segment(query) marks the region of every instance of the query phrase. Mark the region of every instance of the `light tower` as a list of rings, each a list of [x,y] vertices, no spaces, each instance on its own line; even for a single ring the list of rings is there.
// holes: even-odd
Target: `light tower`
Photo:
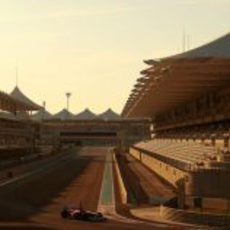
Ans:
[[[67,92],[66,94],[67,102],[67,111],[69,111],[69,99],[71,95],[71,92]]]

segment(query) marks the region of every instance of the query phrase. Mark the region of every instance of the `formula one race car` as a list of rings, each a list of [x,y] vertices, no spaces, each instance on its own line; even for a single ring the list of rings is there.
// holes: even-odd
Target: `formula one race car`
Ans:
[[[107,220],[106,217],[103,216],[102,213],[98,212],[94,212],[86,210],[85,210],[82,208],[78,208],[71,206],[70,206],[63,208],[63,210],[61,212],[61,216],[62,218],[71,219],[86,221],[93,222],[103,222]]]

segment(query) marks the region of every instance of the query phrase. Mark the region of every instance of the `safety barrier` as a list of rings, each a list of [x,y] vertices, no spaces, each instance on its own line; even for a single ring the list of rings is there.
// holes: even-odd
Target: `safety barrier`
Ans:
[[[115,171],[116,174],[118,179],[118,183],[120,191],[121,197],[121,202],[124,204],[128,203],[127,202],[127,192],[125,187],[124,182],[122,178],[122,176],[120,170],[118,166],[118,164],[115,154],[113,154],[113,158]]]

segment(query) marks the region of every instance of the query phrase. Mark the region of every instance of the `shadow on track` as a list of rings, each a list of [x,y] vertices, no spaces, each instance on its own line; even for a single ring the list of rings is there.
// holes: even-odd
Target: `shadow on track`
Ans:
[[[58,197],[63,196],[63,194],[68,187],[76,177],[78,177],[82,174],[93,157],[83,156],[78,156],[62,163],[58,167],[53,170],[44,173],[29,180],[25,184],[22,180],[22,183],[11,184],[6,187],[0,189],[0,222],[13,222],[17,221],[24,222],[28,220],[30,216],[31,216],[44,211],[44,207],[50,204],[55,202]],[[21,229],[47,229],[42,227],[34,227],[34,228],[23,226]],[[20,226],[16,227],[12,226],[2,228],[0,225],[0,229],[20,229]]]

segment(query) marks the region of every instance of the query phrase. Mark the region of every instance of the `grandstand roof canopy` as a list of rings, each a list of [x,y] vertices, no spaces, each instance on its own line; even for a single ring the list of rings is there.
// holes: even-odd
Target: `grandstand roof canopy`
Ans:
[[[142,72],[144,85],[136,84],[128,100],[123,110],[122,115],[124,117],[153,117],[157,114],[167,111],[175,107],[197,98],[203,95],[217,90],[225,85],[230,83],[230,34],[229,34],[205,45],[178,55],[167,57],[162,59],[150,60],[144,62],[151,66]],[[140,77],[137,82],[141,82]]]
[[[86,109],[83,111],[79,113],[74,116],[74,119],[82,120],[86,120],[95,119],[97,118],[97,115],[91,111],[87,108],[88,109]]]
[[[111,109],[109,107],[109,109],[105,111],[105,112],[98,115],[98,118],[108,120],[113,120],[120,119],[120,116]]]
[[[180,54],[168,57],[164,58],[166,59],[171,58],[203,58],[207,57],[218,58],[230,58],[230,33],[228,33],[228,34],[202,46],[188,51]]]
[[[16,86],[13,91],[12,91],[10,95],[15,99],[23,103],[27,108],[27,110],[32,110],[30,111],[36,110],[40,110],[42,107],[37,104],[31,100],[21,92],[21,90]]]
[[[15,98],[8,94],[1,91],[0,92],[0,109],[6,111],[8,111],[14,113],[17,111],[27,111],[31,110],[31,107],[23,102]]]
[[[51,117],[51,119],[55,119],[66,120],[70,120],[74,118],[74,115],[66,109],[62,109],[61,111],[55,114]]]
[[[39,121],[46,120],[64,120],[79,121],[96,120],[94,121],[101,120],[116,120],[120,118],[120,116],[116,113],[113,110],[109,109],[102,113],[98,115],[92,112],[90,109],[86,108],[85,110],[75,115],[65,109],[63,109],[59,112],[53,115],[44,109],[39,110],[38,112],[32,115],[32,119],[35,120]]]

